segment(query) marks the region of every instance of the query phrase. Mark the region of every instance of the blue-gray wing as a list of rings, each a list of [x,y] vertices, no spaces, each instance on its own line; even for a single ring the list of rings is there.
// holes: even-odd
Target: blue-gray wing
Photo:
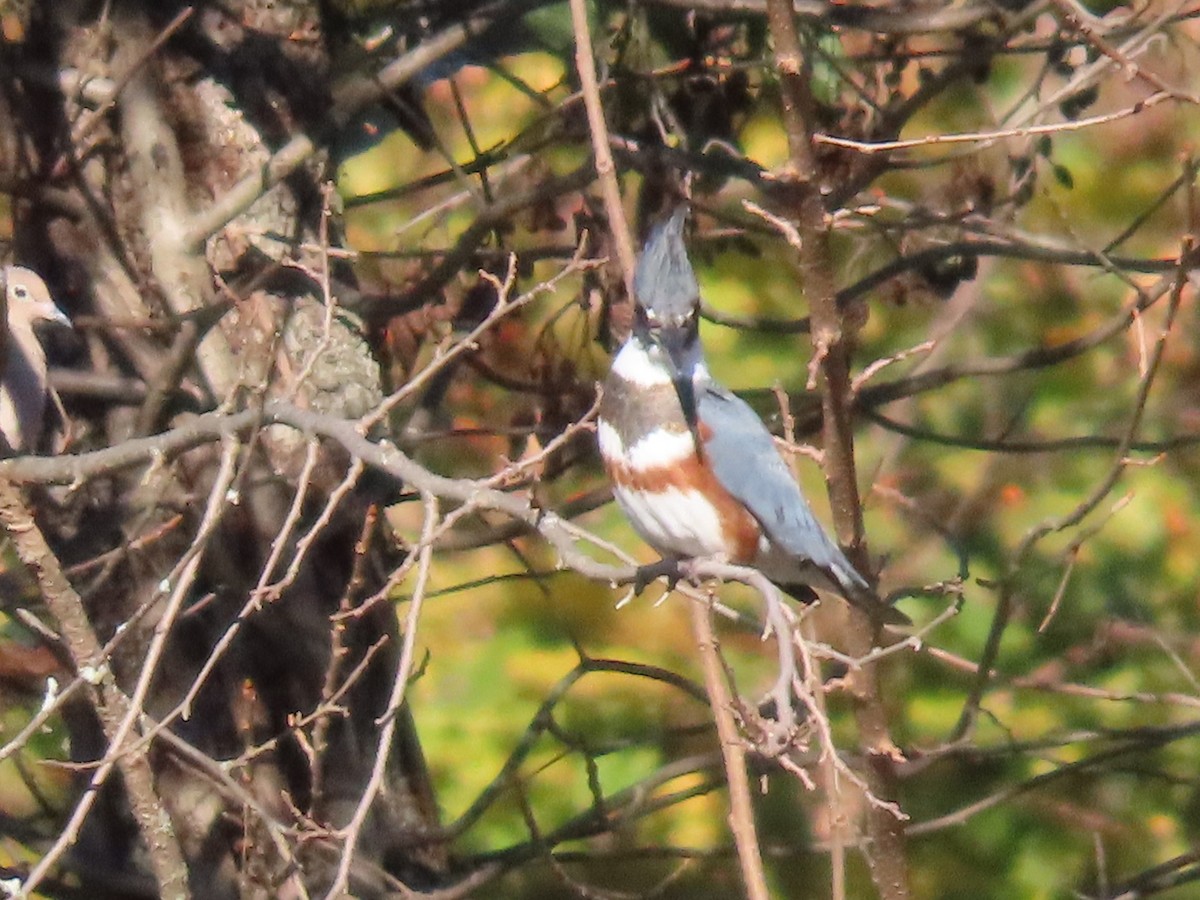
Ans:
[[[798,560],[809,560],[820,569],[832,575],[843,590],[855,593],[867,588],[866,583],[818,522],[791,471],[779,453],[768,430],[750,406],[731,392],[717,385],[711,385],[699,393],[698,413],[708,432],[705,449],[715,474],[724,487],[748,509],[773,544]]]

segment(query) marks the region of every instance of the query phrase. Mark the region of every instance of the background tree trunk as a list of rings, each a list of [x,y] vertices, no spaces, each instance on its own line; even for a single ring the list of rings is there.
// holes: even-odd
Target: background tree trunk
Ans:
[[[195,221],[293,134],[325,129],[330,102],[329,66],[316,2],[262,3],[250,1],[193,8],[171,3],[115,3],[107,15],[91,3],[50,3],[39,6],[22,50],[26,64],[78,76],[67,88],[30,79],[8,83],[6,178],[24,186],[14,215],[19,254],[42,273],[82,327],[91,369],[89,415],[76,420],[75,449],[110,446],[187,420],[194,410],[288,398],[316,411],[357,418],[380,402],[380,373],[355,316],[332,310],[348,271],[332,272],[327,251],[338,246],[341,225],[328,200],[326,161],[317,156],[210,235],[196,233]],[[314,892],[332,883],[339,846],[321,832],[349,825],[371,777],[382,716],[401,716],[384,784],[358,839],[352,890],[365,895],[383,892],[393,875],[414,886],[435,884],[447,860],[434,840],[437,812],[408,712],[387,710],[399,654],[397,620],[391,603],[361,604],[381,587],[398,555],[369,492],[356,484],[347,458],[283,429],[263,429],[243,443],[201,448],[151,470],[116,474],[74,493],[41,496],[36,502],[53,548],[65,565],[102,559],[88,570],[81,592],[100,639],[117,644],[112,660],[120,687],[133,694],[157,630],[169,629],[162,664],[154,670],[135,737],[165,719],[189,749],[215,761],[253,751],[231,795],[177,745],[157,742],[151,759],[197,897],[279,896],[298,877]],[[139,844],[119,792],[110,784],[104,804],[89,817],[75,852],[99,884],[129,872]],[[85,705],[72,718],[73,755],[79,763],[100,758],[110,749]],[[292,565],[298,546],[344,478],[341,498],[284,589],[262,590]],[[309,830],[314,837],[291,859],[265,830],[263,820]],[[225,498],[205,533],[198,532],[218,477]],[[193,553],[200,563],[176,609],[171,598]],[[221,463],[231,453],[235,474]]]

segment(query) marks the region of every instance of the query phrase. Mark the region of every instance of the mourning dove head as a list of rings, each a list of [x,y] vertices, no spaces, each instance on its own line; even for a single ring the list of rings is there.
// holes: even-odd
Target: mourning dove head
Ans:
[[[7,336],[4,347],[4,367],[0,382],[0,431],[11,448],[17,452],[31,452],[36,449],[43,429],[46,403],[49,389],[46,356],[33,326],[40,321],[54,321],[70,326],[70,321],[54,302],[45,283],[35,272],[20,266],[8,266],[3,269],[7,317]]]

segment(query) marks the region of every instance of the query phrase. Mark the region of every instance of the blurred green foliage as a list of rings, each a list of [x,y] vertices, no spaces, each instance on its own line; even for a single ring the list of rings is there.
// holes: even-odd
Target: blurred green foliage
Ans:
[[[1132,413],[1139,373],[1162,325],[1161,303],[1133,325],[1064,364],[975,377],[887,405],[881,412],[945,440],[910,439],[864,419],[855,438],[870,541],[886,590],[953,579],[963,553],[969,568],[963,611],[928,635],[921,650],[892,657],[884,674],[894,737],[911,759],[933,758],[904,777],[901,803],[915,829],[910,844],[914,896],[946,898],[1056,898],[1118,880],[1188,850],[1197,835],[1197,679],[1197,451],[1135,451],[1116,488],[1083,525],[1041,540],[1019,564],[1014,554],[1032,527],[1068,514],[1106,477]],[[448,822],[454,820],[499,773],[548,693],[585,655],[658,665],[698,680],[698,663],[680,600],[654,604],[655,590],[617,610],[621,592],[560,573],[536,541],[439,557],[434,588],[532,568],[546,577],[498,581],[428,602],[419,635],[430,660],[415,689],[416,714]],[[1196,137],[1197,119],[1187,108],[1166,103],[1139,115],[1045,140],[1019,139],[887,175],[876,183],[882,208],[839,231],[836,243],[843,285],[872,271],[895,253],[897,239],[881,240],[876,226],[898,223],[905,204],[951,213],[962,205],[963,173],[1005,192],[1013,160],[1027,151],[1036,175],[1028,202],[994,227],[1073,249],[1101,248],[1146,209],[1149,217],[1113,252],[1152,258],[1176,256],[1189,226],[1182,193],[1155,208]],[[978,272],[947,297],[902,280],[870,294],[855,356],[858,369],[936,337],[937,347],[884,368],[870,383],[1062,345],[1100,328],[1157,278],[1013,258],[983,257]],[[609,794],[636,785],[658,767],[713,746],[706,708],[674,687],[626,675],[592,673],[571,688],[500,802],[464,835],[465,850],[484,854],[529,841],[531,818],[542,835],[596,806],[595,788]],[[597,852],[596,862],[567,868],[596,889],[648,890],[657,884],[665,897],[728,897],[739,893],[718,791],[623,823],[611,835],[564,847]],[[584,159],[584,142],[536,145],[544,111],[510,76],[558,104],[569,92],[569,60],[532,52],[502,60],[507,76],[471,67],[454,76],[478,148],[511,148],[510,164],[566,172]],[[737,246],[699,240],[693,250],[705,298],[720,313],[787,319],[806,312],[792,251],[763,230]],[[781,898],[827,895],[828,859],[808,851],[821,800],[788,776],[768,769],[758,812],[774,889]],[[350,211],[351,236],[360,251],[445,249],[476,212],[468,192],[454,182]],[[784,387],[795,402],[805,397],[809,337],[707,324],[703,335],[715,375],[738,390]],[[902,136],[987,130],[1031,89],[1040,58],[1034,54],[1000,60],[982,80],[960,82],[919,113]],[[556,348],[585,382],[602,374],[604,361],[575,279],[527,309],[506,337],[509,362],[532,359],[551,319]],[[1154,441],[1196,431],[1196,307],[1188,290],[1138,437]],[[340,185],[346,196],[404,186],[445,168],[445,161],[397,132],[374,151],[345,165]],[[1013,580],[1015,605],[971,739],[953,752],[943,745],[960,718],[1004,578]],[[746,156],[769,169],[784,160],[786,147],[769,85],[762,85],[739,133]],[[495,243],[516,251],[573,244],[577,196],[549,203],[561,226],[538,228],[520,215]],[[722,647],[744,696],[755,697],[773,675],[769,647],[729,626]],[[428,91],[426,105],[447,149],[461,165],[473,156],[446,82]],[[481,389],[468,381],[458,387],[457,428],[504,427],[524,399],[507,393],[472,409],[466,398]],[[645,562],[654,558],[608,505],[579,520]],[[498,896],[572,896],[563,879],[536,869],[511,878]],[[1110,444],[1010,454],[970,445],[1104,437]],[[543,485],[552,506],[603,484],[594,462],[565,482]],[[759,199],[745,184],[732,181],[702,204],[744,224],[740,198]],[[1176,45],[1142,63],[1175,74],[1196,72],[1197,51]],[[1136,83],[1105,80],[1095,110],[1125,107],[1144,94]],[[408,263],[375,255],[361,264],[370,277],[403,281]],[[817,467],[802,459],[803,483],[824,518],[827,510]],[[903,605],[918,621],[930,620],[949,601],[914,599]],[[554,273],[563,259],[536,263],[521,279],[524,289]],[[851,897],[871,892],[861,860],[851,854]],[[855,740],[844,708],[835,703],[837,733],[851,751]],[[992,797],[996,800],[926,833],[921,826]],[[459,458],[450,441],[425,452],[430,464]],[[498,443],[477,439],[476,452],[499,467]],[[511,173],[484,189],[514,190],[527,182]],[[911,248],[936,237],[900,231],[899,243]],[[631,217],[639,176],[623,175]],[[913,154],[932,162],[949,154],[931,147]],[[734,593],[736,603],[753,612],[753,597]],[[839,64],[837,40],[821,46]],[[1200,896],[1186,885],[1168,897]],[[590,772],[577,747],[596,757]]]

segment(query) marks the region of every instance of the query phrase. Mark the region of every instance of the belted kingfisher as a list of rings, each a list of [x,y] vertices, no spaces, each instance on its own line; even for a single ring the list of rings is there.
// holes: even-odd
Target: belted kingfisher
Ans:
[[[599,449],[619,504],[639,534],[665,558],[723,557],[728,562],[756,567],[781,588],[803,599],[812,599],[811,587],[832,590],[883,623],[909,624],[907,617],[881,601],[820,525],[763,423],[749,405],[714,380],[707,369],[698,333],[699,288],[682,239],[687,209],[682,205],[651,231],[635,272],[635,324],[631,335],[615,357],[603,388],[597,426]]]

